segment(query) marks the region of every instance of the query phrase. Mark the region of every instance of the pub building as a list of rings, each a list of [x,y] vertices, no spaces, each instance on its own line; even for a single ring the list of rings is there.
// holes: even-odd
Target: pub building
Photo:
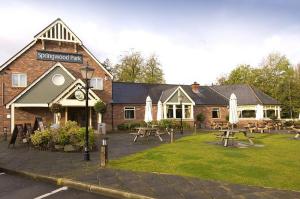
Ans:
[[[202,86],[195,82],[191,85],[155,84],[114,82],[112,75],[90,51],[66,24],[61,19],[57,19],[36,35],[32,41],[8,60],[0,67],[1,105],[0,118],[1,116],[0,129],[7,128],[11,133],[16,124],[34,123],[36,116],[42,117],[44,125],[49,126],[54,123],[63,123],[69,120],[78,122],[81,126],[85,126],[85,102],[83,98],[85,83],[81,76],[80,69],[87,64],[94,69],[93,77],[90,81],[91,88],[88,94],[89,118],[89,127],[97,128],[97,123],[105,123],[109,132],[122,123],[144,121],[146,99],[148,95],[152,101],[152,113],[154,121],[158,119],[157,113],[161,113],[160,119],[182,119],[192,125],[195,121],[196,115],[200,113],[204,113],[206,126],[215,121],[225,121],[228,114],[229,97],[233,92],[238,98],[238,111],[241,122],[248,122],[254,120],[257,113],[256,106],[261,105],[266,120],[271,114],[280,118],[280,106],[277,101],[254,87],[246,85],[212,86]],[[99,101],[106,103],[107,109],[103,115],[96,113],[93,109],[94,104]],[[62,104],[63,110],[60,114],[53,114],[48,107],[56,103]],[[181,100],[179,103],[179,95]]]

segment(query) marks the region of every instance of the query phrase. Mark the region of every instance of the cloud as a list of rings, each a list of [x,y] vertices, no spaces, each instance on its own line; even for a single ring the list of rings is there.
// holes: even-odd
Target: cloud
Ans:
[[[80,15],[76,12],[68,12],[68,10],[58,10],[53,7],[46,9],[38,5],[19,2],[14,4],[9,2],[0,7],[0,12],[1,24],[5,31],[0,31],[0,62],[4,62],[33,39],[33,36],[58,17],[61,17],[67,24],[81,39],[86,46],[101,60],[108,58],[115,63],[118,61],[120,55],[131,49],[139,50],[146,56],[155,53],[159,57],[168,83],[189,84],[197,80],[200,84],[209,84],[222,74],[228,73],[239,64],[250,64],[256,67],[261,62],[262,58],[271,52],[278,51],[284,54],[295,64],[300,61],[300,54],[298,51],[300,44],[300,28],[296,25],[291,28],[285,27],[280,32],[275,30],[263,31],[256,27],[248,27],[243,24],[231,24],[230,21],[222,20],[221,22],[213,21],[201,22],[197,21],[196,26],[192,23],[186,22],[184,28],[164,27],[155,26],[155,28],[149,24],[126,25],[113,21],[106,21],[110,16],[101,16],[102,12],[92,14]]]

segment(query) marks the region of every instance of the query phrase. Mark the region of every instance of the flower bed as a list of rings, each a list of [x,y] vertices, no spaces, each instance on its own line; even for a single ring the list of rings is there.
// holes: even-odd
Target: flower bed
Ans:
[[[80,128],[77,123],[69,120],[66,124],[56,129],[52,128],[48,128],[42,131],[37,131],[30,137],[32,144],[35,148],[46,150],[63,151],[67,152],[80,151],[83,149],[84,145],[85,132],[85,128]],[[95,149],[95,135],[93,129],[89,128],[89,146],[91,150]]]

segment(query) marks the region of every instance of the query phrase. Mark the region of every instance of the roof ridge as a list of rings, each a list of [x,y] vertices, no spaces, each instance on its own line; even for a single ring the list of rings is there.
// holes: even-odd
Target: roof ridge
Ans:
[[[117,81],[113,81],[113,83],[117,83],[132,84],[137,84],[152,85],[165,85],[180,86],[184,84],[173,84],[159,83],[151,83],[137,82],[129,82]]]
[[[137,84],[152,85],[162,85],[177,86],[190,86],[192,85],[186,84],[176,84],[160,83],[152,83],[136,82],[130,82],[116,81],[111,82],[113,83],[117,83],[132,84]],[[201,85],[203,86],[199,86],[202,87],[211,87],[207,85]]]
[[[262,105],[263,103],[259,97],[258,97],[256,93],[252,87],[253,86],[247,85],[254,94],[255,96]]]

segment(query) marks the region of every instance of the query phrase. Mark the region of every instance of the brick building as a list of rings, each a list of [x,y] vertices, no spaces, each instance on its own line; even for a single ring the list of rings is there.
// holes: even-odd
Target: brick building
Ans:
[[[80,68],[87,64],[96,70],[89,84],[93,87],[88,93],[90,126],[95,127],[100,120],[106,124],[109,131],[119,124],[132,121],[142,121],[144,118],[145,102],[148,95],[152,99],[153,107],[153,119],[156,120],[158,107],[161,107],[161,119],[178,119],[182,117],[184,121],[193,123],[197,114],[201,112],[206,116],[205,124],[213,121],[224,120],[228,114],[229,95],[235,93],[238,99],[240,117],[246,120],[255,119],[255,109],[258,104],[262,105],[266,118],[271,114],[280,117],[280,108],[278,102],[255,88],[245,85],[221,86],[201,86],[195,83],[191,85],[147,84],[113,82],[113,77],[89,50],[84,46],[82,42],[61,19],[57,19],[35,36],[31,42],[0,67],[0,130],[6,127],[11,131],[16,124],[33,123],[36,116],[41,116],[46,125],[63,122],[70,120],[76,121],[82,126],[85,122],[84,110],[85,102],[79,99],[76,93],[84,92],[85,82],[81,79]],[[96,114],[92,108],[97,101],[103,101],[107,106],[107,111],[103,116]],[[61,114],[54,114],[49,111],[49,107],[56,102],[62,105],[63,109]],[[178,101],[178,95],[182,96],[182,105]]]

